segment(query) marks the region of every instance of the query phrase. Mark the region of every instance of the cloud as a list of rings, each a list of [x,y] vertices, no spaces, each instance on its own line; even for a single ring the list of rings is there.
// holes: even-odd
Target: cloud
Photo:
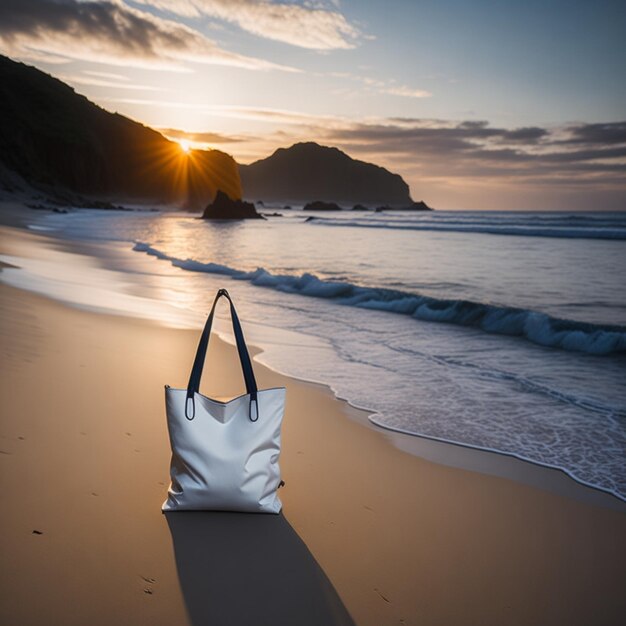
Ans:
[[[119,74],[109,72],[105,72],[92,70],[83,70],[83,73],[88,75],[111,80],[116,81],[129,81],[130,79],[126,76]]]
[[[1,0],[0,5],[0,50],[11,56],[27,59],[49,55],[53,58],[63,57],[117,65],[185,71],[184,62],[218,64],[257,70],[296,70],[263,60],[226,51],[197,31],[177,22],[157,17],[130,7],[117,0],[97,0],[86,2],[78,0]]]
[[[347,118],[332,115],[312,114],[299,111],[265,107],[252,107],[233,105],[209,105],[210,110],[215,114],[225,117],[261,121],[269,124],[288,125],[296,125],[305,126],[313,129],[318,127],[326,129],[345,126],[348,122]]]
[[[130,98],[103,97],[98,99],[99,102],[106,102],[126,104],[137,105],[143,105],[166,108],[167,109],[194,110],[202,112],[210,113],[211,109],[210,105],[199,103],[176,101],[156,100],[152,99]]]
[[[139,2],[168,13],[172,13],[190,18],[205,16],[218,19],[235,24],[244,30],[258,36],[299,47],[318,50],[350,49],[355,47],[358,40],[363,36],[357,27],[353,25],[337,10],[325,7],[318,3],[297,4],[290,2],[274,2],[270,0],[136,0]]]
[[[418,98],[427,98],[432,97],[432,93],[426,90],[402,85],[397,85],[395,79],[382,79],[346,72],[332,71],[325,74],[319,73],[320,76],[327,76],[340,80],[344,83],[348,81],[365,86],[367,91],[374,91],[379,93],[403,97]]]
[[[168,108],[193,109],[203,111],[214,116],[220,117],[260,121],[280,126],[293,125],[314,129],[323,128],[328,129],[336,127],[345,127],[349,122],[348,118],[331,115],[312,114],[298,111],[265,107],[252,107],[236,105],[218,105],[147,99],[106,97],[98,99],[101,101],[126,104],[136,104]]]
[[[524,127],[504,132],[502,136],[505,141],[527,143],[533,143],[545,137],[549,134],[547,130],[539,127]]]
[[[602,123],[582,124],[569,127],[570,137],[564,141],[568,143],[626,143],[626,122],[614,122],[612,123]]]
[[[215,105],[195,102],[142,98],[112,97],[101,97],[97,101],[119,104],[141,105],[151,107],[197,111],[213,118],[224,118],[246,120],[265,123],[269,126],[279,128],[289,128],[289,136],[297,137],[297,133],[310,133],[315,134],[329,131],[334,128],[346,128],[349,123],[349,118],[332,115],[313,114],[290,110],[265,107],[252,107],[236,105]]]
[[[55,76],[63,81],[72,85],[81,85],[131,90],[144,91],[168,91],[166,88],[147,85],[142,85],[132,82],[120,82],[119,80],[102,78],[96,76],[72,75],[65,75],[59,74]]]
[[[431,92],[424,90],[411,88],[406,86],[399,86],[397,87],[392,87],[386,88],[381,90],[382,93],[387,93],[393,95],[405,97],[416,98],[427,98],[432,96]]]
[[[231,136],[213,132],[188,132],[180,129],[164,128],[157,128],[163,135],[171,139],[176,140],[185,139],[192,142],[200,144],[214,144],[235,143],[250,140],[250,136],[245,138],[235,136]]]
[[[376,123],[357,123],[325,133],[325,139],[356,153],[383,158],[395,163],[403,163],[413,171],[419,171],[422,177],[449,180],[456,178],[495,178],[533,183],[547,180],[556,181],[573,186],[616,184],[616,173],[626,174],[626,121],[607,124],[578,124],[555,128],[526,127],[514,129],[493,127],[483,121],[466,121],[455,123],[406,118],[396,118]],[[620,185],[626,189],[623,177]]]

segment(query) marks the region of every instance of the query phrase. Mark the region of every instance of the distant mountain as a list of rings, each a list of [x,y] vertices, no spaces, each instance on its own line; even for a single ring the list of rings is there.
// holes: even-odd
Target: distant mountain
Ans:
[[[34,68],[0,55],[0,165],[19,174],[29,183],[52,191],[59,187],[87,196],[117,200],[142,200],[163,203],[174,203],[197,209],[204,208],[219,188],[233,198],[242,197],[237,165],[231,156],[216,150],[183,152],[178,144],[168,140],[159,133],[124,116],[108,112],[96,105],[64,83]]]
[[[238,165],[244,194],[247,199],[293,202],[328,201],[349,204],[358,203],[372,205],[406,206],[412,204],[408,186],[401,176],[376,165],[354,159],[336,148],[322,146],[313,142],[295,144],[290,147],[276,150],[271,156],[248,165]]]

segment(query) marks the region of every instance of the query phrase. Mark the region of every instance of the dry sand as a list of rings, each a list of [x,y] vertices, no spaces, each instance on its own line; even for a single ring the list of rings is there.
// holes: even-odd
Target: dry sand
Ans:
[[[185,386],[199,333],[165,328],[149,322],[82,311],[0,284],[0,485],[3,501],[0,528],[0,625],[262,625],[350,624],[378,626],[407,625],[621,624],[626,611],[626,515],[621,511],[589,504],[505,479],[434,464],[398,450],[383,431],[367,426],[364,414],[337,400],[326,388],[289,379],[256,364],[258,385],[288,387],[282,456],[284,516],[268,516],[210,513],[161,515],[168,479],[169,452],[163,402],[163,385]],[[234,348],[213,337],[202,387],[208,395],[239,395],[243,385]]]

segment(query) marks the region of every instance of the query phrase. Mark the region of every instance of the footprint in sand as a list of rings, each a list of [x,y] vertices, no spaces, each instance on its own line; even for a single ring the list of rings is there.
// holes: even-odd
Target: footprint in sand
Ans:
[[[150,577],[140,576],[142,580],[150,585],[156,583],[156,579]],[[143,590],[145,594],[152,595],[154,592],[152,588],[151,587],[147,587],[143,589]]]

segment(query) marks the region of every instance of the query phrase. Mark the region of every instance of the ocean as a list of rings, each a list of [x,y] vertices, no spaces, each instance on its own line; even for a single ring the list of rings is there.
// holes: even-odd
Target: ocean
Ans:
[[[264,348],[260,360],[274,369],[299,378],[328,384],[339,397],[371,412],[370,421],[384,428],[499,453],[562,470],[576,481],[626,499],[626,213],[468,212],[306,213],[266,206],[267,212],[280,211],[284,216],[230,223],[210,223],[180,212],[73,210],[66,214],[31,213],[31,229],[56,241],[44,260],[1,258],[24,268],[1,273],[0,278],[88,308],[152,317],[171,325],[201,327],[217,288],[227,288],[236,302],[249,342]],[[228,319],[221,317],[219,329],[228,334]],[[172,384],[186,385],[187,372]]]

